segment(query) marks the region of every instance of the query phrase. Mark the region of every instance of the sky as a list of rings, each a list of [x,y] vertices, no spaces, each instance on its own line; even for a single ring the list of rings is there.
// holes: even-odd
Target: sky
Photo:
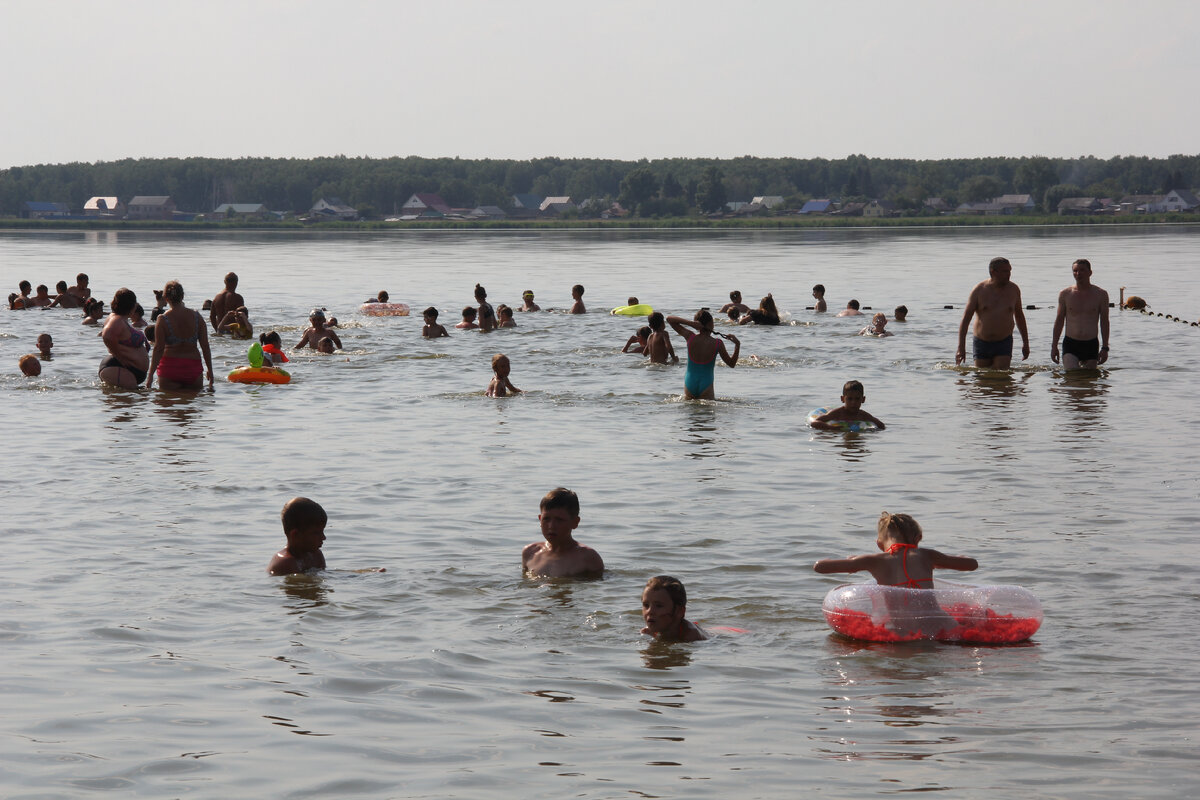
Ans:
[[[1,92],[0,167],[148,157],[227,157],[402,156],[525,159],[549,156],[615,159],[866,156],[925,159],[995,156],[1098,156],[1200,154],[1200,2],[1086,0],[991,2],[735,0],[660,1],[488,0],[365,2],[221,0],[198,2],[45,3],[4,0],[0,12],[0,61],[6,77]]]

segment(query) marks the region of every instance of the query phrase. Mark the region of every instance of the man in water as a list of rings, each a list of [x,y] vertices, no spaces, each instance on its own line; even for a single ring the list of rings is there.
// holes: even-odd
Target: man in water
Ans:
[[[1059,337],[1065,326],[1066,334],[1062,341],[1062,364],[1069,369],[1093,369],[1106,362],[1109,354],[1109,296],[1105,290],[1091,284],[1091,265],[1087,259],[1078,259],[1071,265],[1076,284],[1065,288],[1059,293],[1057,313],[1052,334],[1051,360],[1059,364]]]
[[[1022,361],[1028,358],[1030,350],[1026,321],[1023,312],[1019,287],[1010,281],[1011,265],[1006,258],[996,257],[989,264],[989,279],[979,283],[971,290],[958,333],[958,345],[955,360],[957,366],[966,360],[966,334],[972,318],[976,317],[973,330],[973,354],[975,367],[1006,369],[1011,365],[1014,323],[1022,338]]]
[[[214,330],[219,332],[220,323],[228,312],[245,305],[244,301],[241,295],[237,293],[238,277],[235,272],[229,272],[224,278],[225,288],[213,298],[210,313],[210,320]]]

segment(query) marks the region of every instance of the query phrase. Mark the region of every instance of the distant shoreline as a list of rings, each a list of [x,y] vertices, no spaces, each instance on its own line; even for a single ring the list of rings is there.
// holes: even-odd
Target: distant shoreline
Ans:
[[[325,222],[308,224],[292,221],[268,222],[185,222],[138,220],[60,220],[0,218],[0,231],[169,231],[214,232],[233,231],[326,232],[433,230],[689,230],[745,230],[886,228],[1089,227],[1133,225],[1200,225],[1200,217],[1191,214],[1161,213],[1106,217],[1045,215],[1039,216],[1010,215],[991,217],[966,216],[879,218],[845,217],[793,217],[710,219],[698,218],[583,220],[526,221],[506,220],[398,222],[370,221]]]

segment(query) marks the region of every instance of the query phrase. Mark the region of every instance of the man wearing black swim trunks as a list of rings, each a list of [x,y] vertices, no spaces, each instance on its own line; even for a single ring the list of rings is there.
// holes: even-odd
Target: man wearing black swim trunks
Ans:
[[[1026,321],[1023,313],[1019,287],[1010,280],[1012,266],[1005,257],[992,258],[989,267],[989,279],[977,284],[971,292],[960,325],[955,363],[962,364],[966,358],[966,334],[974,316],[974,366],[997,369],[1008,369],[1011,364],[1014,326],[1022,337],[1022,361],[1028,358],[1030,350]]]
[[[1109,354],[1109,297],[1105,290],[1091,284],[1092,267],[1087,259],[1079,259],[1072,263],[1072,272],[1075,278],[1075,285],[1067,287],[1060,292],[1052,337],[1051,358],[1054,363],[1059,363],[1059,339],[1065,328],[1065,335],[1062,339],[1062,364],[1069,369],[1093,369],[1106,362]]]

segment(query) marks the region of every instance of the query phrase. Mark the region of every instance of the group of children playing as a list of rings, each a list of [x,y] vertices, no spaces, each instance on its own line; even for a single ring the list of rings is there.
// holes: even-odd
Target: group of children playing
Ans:
[[[919,547],[923,533],[917,521],[907,514],[894,514],[884,511],[877,522],[877,553],[817,561],[812,568],[820,574],[869,572],[879,585],[919,589],[932,589],[934,568],[973,571],[979,566],[974,558],[947,555],[935,550]],[[524,546],[521,556],[523,574],[533,578],[602,578],[605,566],[599,552],[573,538],[580,523],[580,502],[575,492],[559,486],[545,495],[540,502],[538,519],[543,540]],[[287,545],[270,560],[266,571],[272,575],[288,575],[322,569],[327,565],[322,550],[328,518],[322,506],[309,498],[293,497],[280,512]],[[684,584],[676,577],[661,575],[649,578],[641,594],[643,633],[664,642],[694,642],[710,638],[706,631],[686,618],[687,599]]]

